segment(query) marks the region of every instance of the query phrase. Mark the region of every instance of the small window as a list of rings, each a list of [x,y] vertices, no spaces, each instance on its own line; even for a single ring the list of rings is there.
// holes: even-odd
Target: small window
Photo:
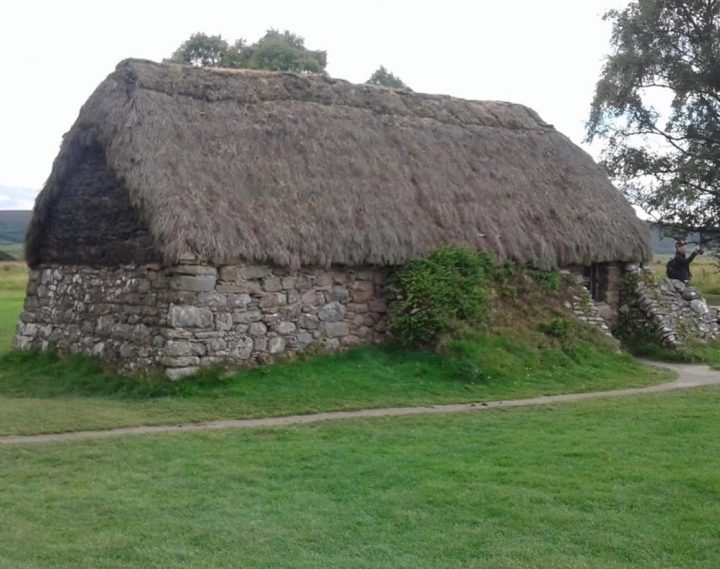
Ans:
[[[593,300],[600,300],[600,294],[601,290],[600,285],[600,266],[596,263],[589,266],[583,266],[583,281]]]

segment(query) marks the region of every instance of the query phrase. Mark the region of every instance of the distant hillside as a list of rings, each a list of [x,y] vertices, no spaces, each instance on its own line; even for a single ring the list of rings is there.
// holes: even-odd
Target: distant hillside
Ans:
[[[24,243],[26,233],[31,218],[32,212],[28,210],[0,210],[0,243]]]
[[[22,259],[25,236],[30,220],[32,212],[28,210],[0,210],[0,260]]]

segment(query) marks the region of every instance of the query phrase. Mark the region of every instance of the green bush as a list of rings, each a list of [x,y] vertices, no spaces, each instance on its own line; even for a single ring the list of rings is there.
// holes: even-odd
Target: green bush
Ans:
[[[400,303],[393,313],[391,320],[392,330],[400,341],[408,345],[427,345],[435,343],[443,333],[450,331],[456,322],[476,322],[481,320],[488,298],[487,283],[494,270],[494,262],[488,253],[476,252],[464,247],[440,247],[428,257],[408,264],[393,275],[390,284],[398,290]]]
[[[549,323],[541,323],[538,325],[538,329],[549,336],[556,338],[562,341],[568,340],[572,336],[574,329],[573,322],[572,322],[566,318],[555,318]]]
[[[527,272],[530,277],[539,285],[542,290],[547,292],[557,290],[561,283],[561,276],[559,272],[555,271],[544,271],[529,269]]]

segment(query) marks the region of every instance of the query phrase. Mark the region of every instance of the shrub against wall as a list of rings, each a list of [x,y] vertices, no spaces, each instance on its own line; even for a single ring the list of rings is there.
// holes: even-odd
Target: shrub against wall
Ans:
[[[485,311],[488,298],[487,286],[494,271],[494,262],[491,256],[484,252],[477,252],[465,247],[440,247],[426,258],[410,263],[394,274],[389,283],[398,290],[399,302],[391,317],[391,329],[401,342],[410,345],[427,345],[436,342],[443,333],[450,331],[455,322],[480,322]]]

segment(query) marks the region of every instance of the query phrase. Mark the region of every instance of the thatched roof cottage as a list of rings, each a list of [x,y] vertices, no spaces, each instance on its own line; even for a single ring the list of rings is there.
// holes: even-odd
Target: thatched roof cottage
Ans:
[[[500,102],[477,102],[350,83],[326,77],[254,71],[205,69],[127,59],[97,87],[64,140],[50,177],[38,198],[27,239],[27,258],[32,270],[27,304],[15,345],[93,353],[128,371],[159,365],[168,367],[173,378],[215,361],[256,359],[321,344],[328,348],[371,340],[385,329],[385,307],[379,295],[388,268],[422,256],[440,244],[464,244],[544,269],[573,266],[598,267],[650,259],[648,230],[590,156],[524,106]]]

